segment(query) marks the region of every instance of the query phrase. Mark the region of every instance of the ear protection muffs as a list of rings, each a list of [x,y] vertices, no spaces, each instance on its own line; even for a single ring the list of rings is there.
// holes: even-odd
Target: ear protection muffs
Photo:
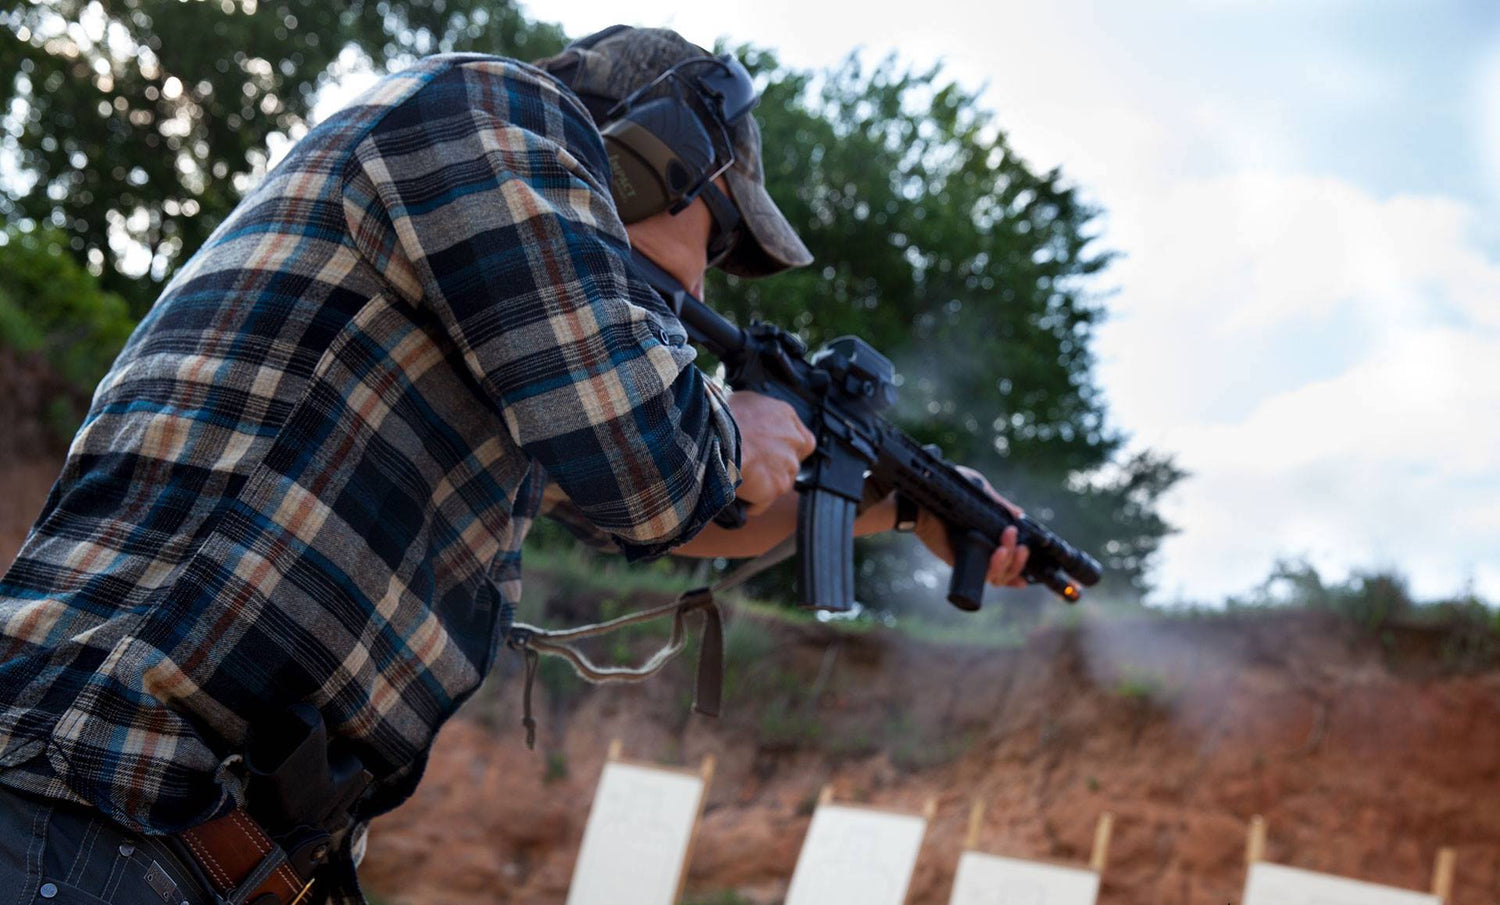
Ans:
[[[716,154],[711,137],[691,109],[674,98],[660,98],[638,104],[625,115],[607,124],[601,131],[611,167],[612,191],[622,222],[632,223],[669,209],[675,213],[686,207],[701,188],[704,174],[714,170]]]
[[[759,102],[747,70],[732,55],[698,57],[677,64],[609,109],[602,132],[612,171],[612,191],[621,220],[629,224],[666,210],[676,215],[707,189],[722,199],[712,182],[735,162],[731,128]]]

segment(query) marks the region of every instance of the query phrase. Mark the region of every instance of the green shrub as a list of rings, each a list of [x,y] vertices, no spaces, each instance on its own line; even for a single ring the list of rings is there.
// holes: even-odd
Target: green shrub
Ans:
[[[1115,695],[1126,700],[1144,703],[1159,702],[1166,696],[1166,685],[1162,677],[1150,671],[1136,667],[1125,666],[1111,689]]]
[[[546,758],[546,765],[543,780],[544,784],[551,784],[566,779],[569,774],[569,764],[567,756],[563,751],[549,753]]]
[[[71,435],[82,415],[81,407],[112,362],[135,326],[124,298],[101,289],[97,280],[68,253],[65,235],[53,229],[23,231],[12,226],[0,232],[0,345],[22,354],[38,354],[77,396],[77,400],[54,399],[46,411],[34,414],[61,436]]]
[[[558,657],[542,657],[538,663],[537,678],[540,684],[546,691],[549,703],[559,711],[568,711],[582,698],[589,688],[589,683],[578,675],[571,663]]]
[[[824,728],[816,714],[803,705],[801,701],[784,696],[778,696],[762,703],[757,724],[757,741],[762,748],[773,750],[795,750],[815,747],[823,737]]]

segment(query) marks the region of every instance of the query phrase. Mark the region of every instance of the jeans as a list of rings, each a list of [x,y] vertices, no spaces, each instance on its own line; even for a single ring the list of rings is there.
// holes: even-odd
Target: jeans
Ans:
[[[196,905],[212,905],[216,898],[201,884],[194,869],[165,839],[134,834],[87,808],[35,798],[0,785],[0,905]]]

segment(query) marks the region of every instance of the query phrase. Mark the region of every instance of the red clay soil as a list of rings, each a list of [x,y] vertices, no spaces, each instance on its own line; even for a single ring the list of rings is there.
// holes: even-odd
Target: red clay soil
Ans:
[[[1105,905],[1180,905],[1239,901],[1247,822],[1258,813],[1269,822],[1269,860],[1408,888],[1428,889],[1438,847],[1457,848],[1456,905],[1491,905],[1500,900],[1500,672],[1455,673],[1455,651],[1441,637],[1415,629],[1387,632],[1382,640],[1326,617],[1285,614],[1092,626],[1041,631],[1018,652],[933,646],[880,635],[843,638],[810,628],[773,628],[784,642],[752,671],[759,682],[786,675],[818,689],[805,744],[765,741],[766,724],[743,680],[724,721],[682,716],[690,682],[685,671],[643,689],[592,689],[572,709],[542,707],[544,730],[535,754],[522,747],[516,677],[501,675],[441,734],[423,784],[413,801],[376,823],[362,874],[371,892],[388,903],[562,903],[608,740],[619,736],[631,757],[692,765],[712,753],[719,763],[689,869],[688,899],[774,903],[782,899],[818,790],[831,781],[839,798],[915,811],[932,797],[938,805],[907,901],[916,905],[945,904],[973,800],[988,806],[979,847],[998,854],[1086,862],[1099,813],[1116,814],[1114,839],[1099,901]],[[858,741],[880,726],[897,727],[882,751]]]

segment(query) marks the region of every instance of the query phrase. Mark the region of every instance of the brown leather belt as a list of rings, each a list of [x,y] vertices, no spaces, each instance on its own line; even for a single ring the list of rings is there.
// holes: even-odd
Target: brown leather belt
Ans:
[[[180,834],[180,838],[220,895],[234,894],[231,900],[252,905],[296,905],[312,886],[312,880],[299,877],[283,851],[243,809],[236,809],[225,816],[199,825]],[[238,887],[247,883],[255,883],[247,892],[241,892]]]

